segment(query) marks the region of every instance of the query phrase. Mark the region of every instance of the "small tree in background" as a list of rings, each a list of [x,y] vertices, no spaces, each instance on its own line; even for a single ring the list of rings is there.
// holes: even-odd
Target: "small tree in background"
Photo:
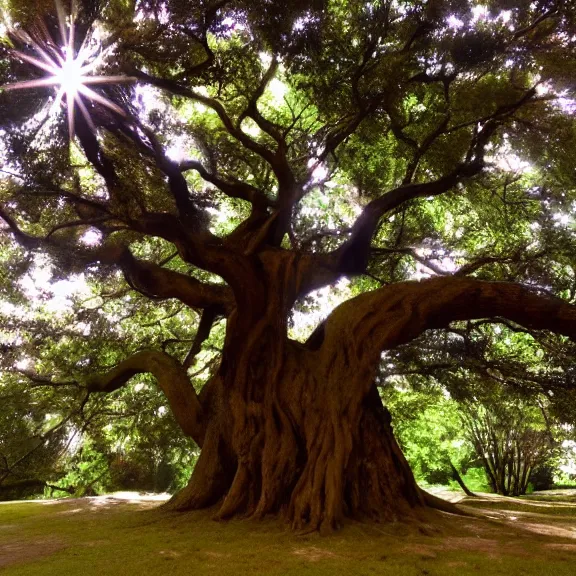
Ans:
[[[468,437],[482,463],[492,490],[497,494],[518,496],[527,493],[532,473],[552,457],[557,445],[539,408],[530,405],[524,401],[500,396],[478,403],[467,403],[462,408],[462,420]]]

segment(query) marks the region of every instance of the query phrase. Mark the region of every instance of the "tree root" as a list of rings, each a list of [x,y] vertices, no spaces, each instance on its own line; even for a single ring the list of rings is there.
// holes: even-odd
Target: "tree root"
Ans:
[[[454,504],[420,489],[420,493],[422,496],[426,505],[431,508],[456,515],[468,517],[472,517],[473,515],[460,509]]]

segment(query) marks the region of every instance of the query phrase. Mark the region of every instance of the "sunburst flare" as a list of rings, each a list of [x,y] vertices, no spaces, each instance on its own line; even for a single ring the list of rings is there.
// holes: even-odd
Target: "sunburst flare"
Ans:
[[[23,30],[13,30],[11,34],[33,49],[35,56],[16,50],[12,51],[13,56],[31,64],[48,74],[41,78],[4,85],[2,89],[9,90],[31,89],[50,86],[54,86],[57,90],[53,110],[59,110],[65,98],[70,138],[74,138],[74,107],[77,106],[91,128],[95,127],[82,97],[87,98],[104,106],[125,117],[126,113],[121,107],[92,89],[87,85],[108,84],[135,81],[135,78],[123,75],[109,76],[97,74],[97,68],[103,58],[103,53],[95,54],[93,49],[88,46],[87,34],[79,50],[75,52],[74,8],[71,11],[71,15],[67,18],[60,0],[55,0],[62,43],[59,47],[54,41],[45,26],[42,27],[46,38],[42,45]]]

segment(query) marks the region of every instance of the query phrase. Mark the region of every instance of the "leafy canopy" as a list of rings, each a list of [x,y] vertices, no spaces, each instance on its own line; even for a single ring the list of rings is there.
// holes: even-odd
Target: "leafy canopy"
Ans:
[[[43,414],[51,414],[70,431],[96,430],[104,422],[126,415],[137,429],[147,429],[140,413],[170,420],[161,397],[143,375],[108,399],[85,394],[85,377],[112,367],[127,356],[145,348],[162,349],[185,364],[198,391],[218,366],[227,318],[234,306],[228,287],[238,291],[221,259],[223,245],[251,250],[262,245],[297,254],[317,274],[301,286],[291,310],[294,338],[307,338],[297,324],[308,313],[316,324],[329,310],[314,291],[338,283],[340,299],[395,282],[437,275],[469,275],[480,279],[515,281],[574,302],[576,287],[574,243],[576,34],[574,10],[565,2],[498,0],[267,1],[83,0],[76,6],[76,49],[86,37],[100,53],[99,75],[134,77],[133,82],[103,85],[96,90],[124,111],[123,115],[85,98],[94,126],[87,126],[77,108],[77,137],[70,142],[66,110],[53,107],[54,88],[0,92],[0,213],[2,393],[4,406],[28,412],[21,422],[31,438],[43,438]],[[427,334],[416,345],[394,352],[393,370],[441,364],[452,394],[474,395],[474,386],[441,358],[447,355],[524,389],[557,398],[572,386],[571,344],[555,337],[527,333],[512,323],[497,331],[480,323]],[[25,29],[36,42],[58,41],[58,21],[51,1],[3,0],[0,82],[4,85],[38,78],[43,72],[14,55],[13,48],[33,53],[33,45],[11,31]],[[18,450],[5,448],[7,477],[12,471]],[[179,230],[186,229],[186,249]]]

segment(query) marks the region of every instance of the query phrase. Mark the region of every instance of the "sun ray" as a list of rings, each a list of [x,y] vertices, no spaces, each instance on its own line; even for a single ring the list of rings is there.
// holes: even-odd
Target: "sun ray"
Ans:
[[[83,77],[83,84],[107,84],[112,83],[131,82],[135,80],[131,77],[116,75],[116,76],[112,75],[113,76],[87,76]]]
[[[71,140],[74,134],[74,102],[75,100],[74,95],[70,91],[65,91],[66,97],[67,111],[68,127]]]
[[[63,6],[60,0],[55,0],[55,4],[57,13],[59,26],[61,35],[61,41],[63,46],[68,46],[68,41],[66,27],[67,29],[66,16]]]
[[[40,58],[17,50],[11,52],[13,56],[32,65],[49,75],[41,78],[13,83],[2,86],[4,90],[30,89],[54,86],[57,91],[55,100],[50,111],[52,113],[64,108],[66,112],[70,139],[74,139],[74,113],[76,105],[91,129],[96,130],[95,124],[90,116],[90,112],[83,98],[103,106],[126,118],[126,112],[119,106],[86,85],[101,85],[135,81],[135,78],[119,75],[97,75],[97,67],[103,63],[107,50],[94,50],[94,46],[88,47],[91,42],[87,33],[79,50],[75,52],[75,6],[72,2],[70,17],[67,17],[63,6],[60,0],[55,0],[55,4],[61,39],[61,45],[56,44],[46,26],[41,23],[40,28],[42,32],[40,38],[33,39],[30,34],[22,30],[12,30],[13,36],[29,46]]]
[[[84,103],[80,97],[76,97],[76,103],[78,106],[87,123],[92,130],[96,130],[96,128],[88,110],[87,109]]]
[[[116,104],[110,100],[102,96],[93,90],[82,84],[78,86],[78,92],[118,113],[123,116],[127,116],[124,110]]]
[[[46,64],[36,58],[24,53],[18,51],[14,51],[13,54],[19,58],[28,62],[39,68],[50,73],[55,76],[59,74],[59,69],[57,66]]]
[[[17,83],[3,86],[4,89],[9,90],[29,89],[33,88],[49,86],[55,86],[60,83],[57,77],[46,77],[44,78],[19,82]]]

